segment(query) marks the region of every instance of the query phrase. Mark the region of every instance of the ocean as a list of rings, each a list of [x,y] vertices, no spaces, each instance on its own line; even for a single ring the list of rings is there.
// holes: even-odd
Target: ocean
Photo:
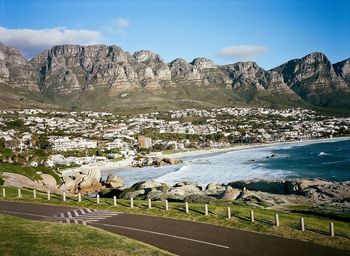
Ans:
[[[302,142],[246,149],[221,153],[216,153],[198,156],[189,156],[183,157],[184,163],[176,166],[133,168],[122,170],[112,171],[126,180],[126,186],[130,186],[135,183],[143,180],[152,179],[170,184],[183,181],[195,182],[205,187],[208,183],[227,183],[233,181],[257,178],[320,178],[335,181],[350,181],[350,139],[346,140],[335,140],[314,142]]]

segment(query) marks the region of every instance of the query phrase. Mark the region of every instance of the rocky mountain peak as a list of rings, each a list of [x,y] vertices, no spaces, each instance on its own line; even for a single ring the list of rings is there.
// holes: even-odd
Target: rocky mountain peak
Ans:
[[[39,90],[37,85],[36,76],[37,75],[34,69],[30,63],[25,59],[17,49],[8,47],[0,43],[0,84],[6,84],[14,88],[24,88],[35,91]]]
[[[334,64],[333,67],[336,73],[348,82],[348,83],[350,87],[350,58],[345,60],[344,60],[340,62]]]
[[[332,100],[322,96],[322,95],[335,93],[340,90],[349,91],[349,86],[334,70],[333,66],[325,55],[319,52],[315,52],[307,55],[300,59],[295,59],[287,62],[273,69],[275,71],[283,75],[283,79],[288,85],[292,89],[304,99],[318,105],[327,105]]]
[[[195,58],[190,64],[194,66],[198,69],[200,70],[205,69],[210,69],[217,68],[217,67],[213,61],[209,59],[205,58]]]
[[[153,61],[159,63],[164,63],[163,59],[157,54],[154,53],[150,51],[145,50],[141,50],[134,53],[133,56],[136,60],[137,61],[142,63],[149,62]]]
[[[329,62],[328,57],[327,59],[326,55],[321,52],[314,52],[305,56],[301,59],[302,61],[309,64],[317,62]]]
[[[233,81],[233,87],[241,91],[256,91],[268,93],[273,93],[289,95],[294,99],[300,98],[285,84],[282,76],[278,72],[272,71],[267,71],[260,67],[254,62],[248,61],[246,62],[238,62],[233,64],[222,66],[221,69],[225,71]]]

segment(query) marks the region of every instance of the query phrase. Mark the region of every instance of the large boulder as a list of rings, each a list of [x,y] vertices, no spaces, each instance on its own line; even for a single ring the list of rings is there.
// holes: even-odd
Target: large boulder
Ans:
[[[181,183],[177,183],[172,187],[170,188],[169,193],[168,193],[170,197],[175,198],[179,200],[184,199],[184,197],[195,194],[204,194],[203,190],[202,192],[202,187],[196,184],[197,183],[183,182],[179,182]]]
[[[183,161],[179,159],[169,158],[164,158],[161,160],[167,164],[172,165],[176,165],[182,163]]]
[[[205,189],[205,193],[208,195],[215,196],[217,196],[221,194],[226,190],[226,186],[224,185],[219,184],[215,183],[211,183],[207,185]]]
[[[1,174],[4,181],[4,186],[10,187],[25,188],[35,189],[39,191],[44,191],[42,192],[50,191],[53,193],[61,194],[63,192],[56,187],[48,187],[41,182],[31,180],[31,179],[23,175],[12,173],[5,172]]]
[[[132,185],[132,188],[136,189],[134,190],[144,189],[153,188],[157,188],[162,186],[162,183],[157,181],[151,180],[146,180],[144,181],[138,182]]]
[[[40,177],[41,175],[43,185],[49,188],[57,188],[57,184],[56,180],[52,175],[46,174],[41,174]]]
[[[70,193],[74,193],[75,191],[76,183],[75,185],[75,180],[74,180],[67,176],[62,176],[63,183],[60,185],[60,189],[64,191],[66,191]]]
[[[106,184],[108,185],[112,188],[119,188],[123,187],[125,183],[124,179],[118,176],[111,174],[107,176]]]
[[[101,173],[100,169],[96,168],[92,168],[94,169],[90,169],[87,171],[87,175],[97,180],[98,181],[102,180],[101,179]]]
[[[220,198],[224,200],[236,200],[240,195],[242,191],[239,189],[232,188],[228,188],[228,189],[224,191],[224,192]]]
[[[94,178],[90,176],[84,176],[81,181],[77,184],[79,188],[79,190],[85,189],[89,189],[94,184],[99,182]]]
[[[266,192],[270,193],[279,194],[287,194],[288,192],[285,180],[273,180],[257,179],[253,179],[255,180],[240,181],[232,182],[227,185],[231,186],[232,188],[236,188],[241,189],[245,188],[249,190]]]
[[[78,185],[78,192],[79,192],[84,195],[87,194],[87,195],[92,194],[98,193],[100,191],[104,188],[100,182],[94,178],[90,176],[84,176],[80,183],[76,184]]]
[[[146,196],[146,191],[144,189],[136,190],[132,188],[126,188],[119,194],[119,198],[124,199],[135,198],[140,197],[138,198],[144,199]]]

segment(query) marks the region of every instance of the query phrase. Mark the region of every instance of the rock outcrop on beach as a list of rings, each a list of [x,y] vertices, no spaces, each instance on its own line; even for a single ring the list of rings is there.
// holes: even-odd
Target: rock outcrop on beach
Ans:
[[[325,180],[319,179],[280,179],[272,180],[258,179],[253,180],[232,182],[227,185],[232,186],[230,187],[242,189],[245,188],[252,191],[257,191],[269,193],[273,194],[286,195],[299,195],[317,200],[324,201],[328,200],[335,201],[350,201],[350,182],[333,182]]]
[[[73,173],[71,176],[62,176],[63,183],[60,185],[60,189],[67,192],[71,194],[76,194],[81,193],[82,195],[86,195],[95,194],[101,191],[104,187],[101,182],[101,171],[98,169],[88,169],[86,170],[82,170],[78,172]]]
[[[115,188],[119,188],[124,187],[124,183],[125,183],[124,179],[121,178],[121,177],[111,174],[109,175],[108,176],[106,182],[105,180],[105,185],[109,186],[107,187]]]
[[[269,180],[258,179],[254,180],[233,182],[226,184],[218,184],[212,183],[207,185],[204,189],[196,183],[188,182],[181,182],[177,183],[172,186],[156,181],[150,180],[139,182],[128,188],[121,188],[110,195],[116,195],[120,198],[133,198],[157,200],[183,201],[194,202],[208,202],[212,200],[226,200],[231,201],[236,200],[258,207],[267,207],[280,208],[284,206],[296,205],[300,204],[309,205],[343,203],[343,208],[350,209],[350,182],[334,182],[318,179],[283,179]]]
[[[143,158],[133,161],[132,164],[133,167],[138,167],[140,168],[148,166],[153,166],[158,167],[168,165],[174,165],[182,163],[183,161],[179,159],[169,158],[150,157],[143,157]]]

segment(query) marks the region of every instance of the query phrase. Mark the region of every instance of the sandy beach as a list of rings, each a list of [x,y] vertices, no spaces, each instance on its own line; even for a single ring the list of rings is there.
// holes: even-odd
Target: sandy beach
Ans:
[[[177,152],[163,155],[173,158],[179,158],[187,156],[198,156],[207,154],[218,153],[222,153],[239,150],[256,148],[263,147],[273,146],[284,145],[292,144],[311,143],[329,142],[333,141],[348,140],[350,139],[350,137],[340,137],[336,138],[332,138],[316,139],[309,140],[281,142],[266,143],[250,144],[246,144],[231,146],[232,147],[214,149],[212,148],[197,150],[186,151],[182,152]]]
[[[178,152],[167,154],[163,154],[164,157],[175,158],[192,157],[218,153],[224,153],[234,151],[264,147],[273,146],[293,144],[297,145],[304,143],[315,143],[336,141],[345,140],[349,140],[350,137],[340,137],[336,138],[317,139],[297,141],[268,143],[252,144],[236,145],[231,147],[215,149],[211,148],[205,149]],[[93,163],[79,167],[72,168],[66,169],[62,171],[62,175],[68,176],[75,172],[79,172],[83,170],[95,168],[99,168],[103,176],[106,173],[110,173],[110,171],[123,169],[131,167],[132,158],[128,158],[123,160],[115,162],[113,161]]]

